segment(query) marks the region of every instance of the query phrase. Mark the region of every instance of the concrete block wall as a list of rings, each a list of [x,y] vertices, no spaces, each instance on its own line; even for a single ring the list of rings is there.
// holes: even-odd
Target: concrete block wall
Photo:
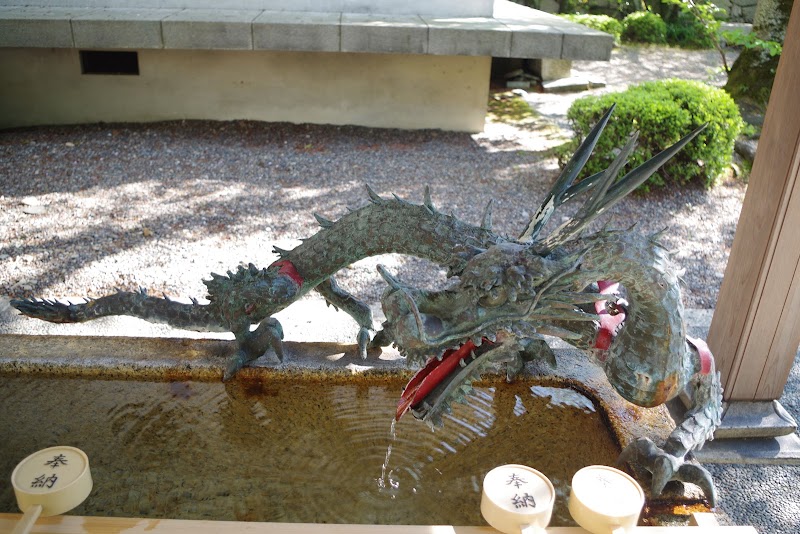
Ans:
[[[0,84],[0,127],[101,122],[140,122],[188,119],[228,120],[241,119],[299,123],[342,124],[413,129],[425,128],[475,132],[483,130],[491,57],[392,54],[217,50],[138,50],[140,72],[137,76],[82,75],[78,49],[0,48],[0,70],[15,73]]]
[[[9,4],[75,8],[192,9],[257,10],[314,12],[339,12],[377,14],[411,14],[462,17],[491,17],[495,0],[312,0],[37,0],[33,1],[13,0],[0,0],[0,5]]]
[[[414,0],[406,3],[383,0],[294,0],[290,10],[268,10],[264,7],[285,7],[289,0],[115,0],[36,0],[39,6],[0,4],[0,73],[7,74],[0,84],[0,127],[97,122],[187,119],[243,119],[406,128],[435,128],[473,132],[482,130],[488,94],[491,57],[609,60],[613,37],[568,21],[503,0]],[[369,12],[392,4],[413,11],[435,11],[444,6],[457,10],[446,15]],[[454,13],[480,11],[489,5],[489,16],[458,16]],[[306,6],[316,10],[349,9],[341,12],[298,11]]]

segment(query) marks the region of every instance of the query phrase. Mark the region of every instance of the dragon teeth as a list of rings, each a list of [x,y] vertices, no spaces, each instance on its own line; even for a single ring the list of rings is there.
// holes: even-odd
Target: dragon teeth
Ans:
[[[476,336],[478,337],[473,337],[471,340],[473,344],[477,347],[479,347],[481,346],[483,341],[483,337],[481,336]]]
[[[459,362],[460,367],[465,368],[467,365],[464,359],[460,359]],[[471,353],[474,354],[474,353],[475,352]]]

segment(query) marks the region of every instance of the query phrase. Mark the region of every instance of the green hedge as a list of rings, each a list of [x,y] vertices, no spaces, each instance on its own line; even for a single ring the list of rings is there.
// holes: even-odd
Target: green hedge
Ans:
[[[647,43],[662,44],[666,43],[667,26],[660,15],[646,11],[637,11],[626,16],[622,22],[623,26],[622,39],[629,41]]]
[[[581,24],[590,28],[605,32],[614,36],[615,43],[619,44],[623,30],[623,24],[618,20],[610,16],[606,15],[574,14],[562,14],[560,16],[573,22]]]
[[[660,15],[651,12],[639,11],[629,15],[622,21],[607,15],[580,14],[564,14],[558,15],[568,20],[613,35],[617,46],[623,41],[645,43],[670,44],[688,48],[713,48],[718,24],[712,26],[703,24],[689,13],[681,11],[670,21],[664,21]]]
[[[652,187],[662,187],[669,183],[685,184],[691,181],[701,181],[705,187],[712,187],[731,161],[734,142],[744,125],[737,107],[726,91],[698,82],[672,79],[640,84],[622,92],[584,97],[575,101],[567,113],[577,137],[568,149],[572,150],[614,102],[617,106],[584,171],[585,176],[601,171],[610,165],[615,155],[615,149],[623,147],[633,129],[640,130],[639,144],[628,164],[629,169],[644,162],[704,123],[708,123],[708,127],[638,189],[644,193]]]

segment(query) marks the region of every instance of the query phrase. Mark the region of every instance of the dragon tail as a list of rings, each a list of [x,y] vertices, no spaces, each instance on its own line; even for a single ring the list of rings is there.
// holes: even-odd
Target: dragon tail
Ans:
[[[65,303],[58,301],[44,299],[40,300],[32,299],[11,300],[10,304],[24,315],[55,323],[76,323],[89,321],[97,318],[114,315],[126,315],[136,317],[152,323],[166,324],[176,328],[199,331],[228,331],[215,317],[209,306],[199,305],[196,300],[189,304],[181,303],[170,299],[150,296],[143,289],[137,292],[119,291],[115,294],[93,299],[87,299],[81,303]]]

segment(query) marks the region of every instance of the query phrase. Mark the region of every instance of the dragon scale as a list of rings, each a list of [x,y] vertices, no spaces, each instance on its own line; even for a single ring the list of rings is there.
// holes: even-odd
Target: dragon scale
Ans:
[[[580,240],[576,245],[588,244],[582,258],[581,270],[587,271],[581,282],[585,287],[596,281],[591,275],[601,275],[620,284],[624,293],[624,327],[614,332],[614,342],[604,349],[596,339],[597,333],[593,324],[586,328],[586,323],[573,323],[565,328],[583,331],[580,339],[572,341],[574,345],[587,351],[604,370],[617,391],[627,400],[641,406],[656,406],[670,399],[680,392],[680,387],[697,369],[693,366],[683,368],[686,333],[678,274],[665,249],[652,237],[620,232],[604,232],[585,240]],[[649,375],[642,375],[641,369],[655,370]],[[642,365],[646,359],[649,365]]]
[[[397,253],[426,259],[448,268],[449,272],[460,272],[466,262],[458,253],[467,248],[485,248],[503,240],[488,229],[465,223],[453,216],[438,212],[426,195],[425,204],[417,205],[397,198],[387,199],[381,198],[370,191],[370,204],[351,211],[336,222],[322,220],[323,229],[292,250],[279,252],[282,260],[289,260],[304,279],[304,285],[312,288],[345,267],[361,259],[388,253]]]

